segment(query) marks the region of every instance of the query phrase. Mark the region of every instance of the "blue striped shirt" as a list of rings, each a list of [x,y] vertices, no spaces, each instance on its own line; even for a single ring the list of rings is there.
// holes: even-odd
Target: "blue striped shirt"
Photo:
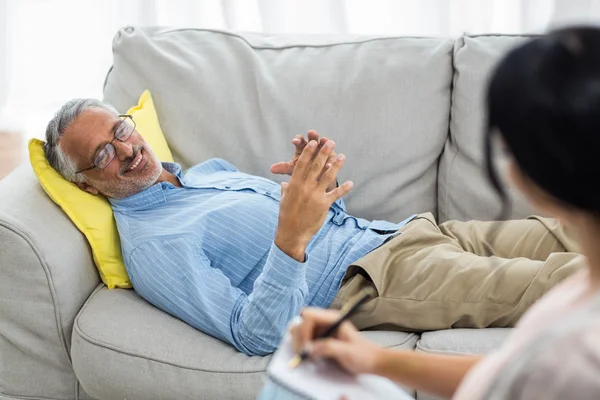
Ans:
[[[136,292],[155,306],[206,333],[229,343],[248,355],[263,355],[274,351],[283,336],[287,323],[306,306],[328,307],[337,293],[346,270],[349,265],[380,245],[394,232],[409,220],[397,224],[381,221],[369,221],[347,215],[342,199],[337,201],[329,210],[325,223],[308,245],[305,262],[300,263],[280,250],[274,243],[279,211],[280,185],[268,179],[243,173],[222,159],[212,159],[190,168],[183,176],[179,164],[163,163],[163,167],[178,177],[183,187],[179,188],[168,182],[161,182],[125,199],[110,199],[119,231],[125,265]]]

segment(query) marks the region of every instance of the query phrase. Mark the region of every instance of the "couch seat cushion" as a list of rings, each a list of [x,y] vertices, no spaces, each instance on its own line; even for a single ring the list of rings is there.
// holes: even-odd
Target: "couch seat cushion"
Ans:
[[[512,329],[504,328],[489,328],[487,329],[458,329],[427,332],[423,333],[416,346],[416,351],[421,352],[444,354],[486,354],[499,348],[506,339]],[[435,398],[423,393],[417,393],[417,400],[434,400]]]
[[[200,332],[150,305],[133,291],[116,289],[110,291],[100,286],[90,297],[75,320],[71,352],[74,370],[86,392],[97,399],[163,399],[167,398],[184,399],[254,399],[263,383],[263,374],[270,357],[250,357],[240,353],[231,346]],[[364,333],[368,338],[388,347],[414,349],[418,336],[413,334],[380,331]]]

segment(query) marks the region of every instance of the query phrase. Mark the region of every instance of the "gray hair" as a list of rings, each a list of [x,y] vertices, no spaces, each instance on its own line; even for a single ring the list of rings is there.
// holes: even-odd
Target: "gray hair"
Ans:
[[[101,108],[117,115],[118,113],[113,107],[98,100],[89,98],[87,99],[75,99],[71,100],[62,106],[48,124],[46,130],[46,142],[44,146],[44,151],[46,158],[51,166],[61,175],[68,180],[75,183],[86,182],[85,177],[81,174],[77,174],[77,167],[72,159],[65,154],[59,146],[59,142],[68,127],[86,110],[92,108]]]

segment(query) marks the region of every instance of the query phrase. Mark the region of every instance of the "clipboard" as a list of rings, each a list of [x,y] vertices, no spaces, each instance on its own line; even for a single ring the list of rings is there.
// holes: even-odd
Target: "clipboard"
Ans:
[[[366,374],[353,375],[345,371],[336,363],[330,360],[320,360],[303,362],[296,369],[290,369],[288,364],[295,354],[292,347],[290,335],[287,334],[280,347],[273,356],[267,368],[266,375],[270,385],[277,387],[280,399],[282,391],[289,394],[289,398],[312,400],[339,400],[344,394],[351,400],[415,400],[397,384],[390,380],[379,376]]]

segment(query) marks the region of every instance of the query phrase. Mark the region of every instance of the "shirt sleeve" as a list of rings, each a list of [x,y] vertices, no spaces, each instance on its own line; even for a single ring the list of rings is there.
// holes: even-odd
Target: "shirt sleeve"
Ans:
[[[275,351],[284,334],[288,322],[301,311],[308,292],[306,277],[307,258],[303,264],[283,253],[273,242],[261,275],[255,280],[253,292],[249,295],[231,285],[229,278],[213,266],[194,238],[178,238],[145,242],[137,247],[131,254],[127,267],[134,289],[144,298],[155,306],[206,333],[232,344],[240,351],[250,355],[264,355]]]

